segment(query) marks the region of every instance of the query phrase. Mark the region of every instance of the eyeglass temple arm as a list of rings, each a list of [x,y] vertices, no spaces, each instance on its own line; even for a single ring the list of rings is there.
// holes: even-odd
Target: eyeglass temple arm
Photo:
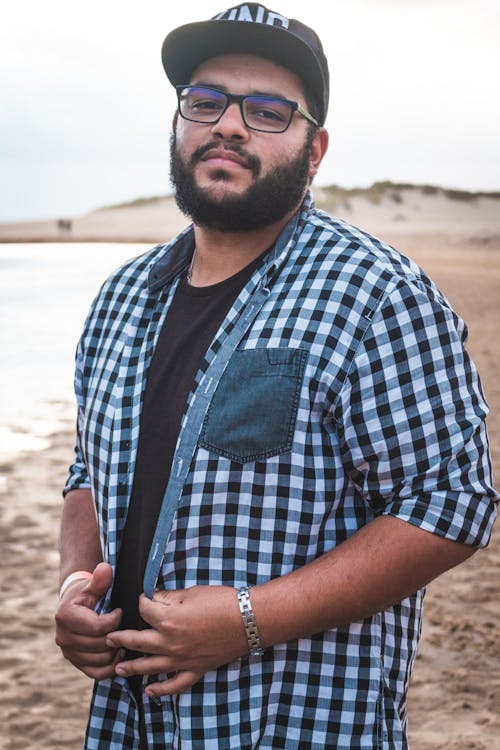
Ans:
[[[301,103],[297,103],[297,111],[303,116],[317,127],[319,127],[319,124],[317,120],[306,110],[299,104]]]

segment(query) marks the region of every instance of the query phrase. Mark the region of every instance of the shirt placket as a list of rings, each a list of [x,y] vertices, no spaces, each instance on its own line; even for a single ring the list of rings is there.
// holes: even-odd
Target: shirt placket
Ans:
[[[207,410],[219,382],[233,353],[271,294],[267,284],[270,278],[284,261],[293,246],[297,247],[297,239],[300,234],[301,215],[296,215],[280,235],[266,266],[257,279],[253,276],[243,293],[248,292],[249,285],[254,284],[254,288],[230,331],[225,338],[218,341],[220,347],[198,384],[187,411],[173,460],[171,473],[165,492],[145,571],[143,590],[152,599],[161,568],[165,551],[174,519],[192,463],[201,430]],[[304,210],[308,210],[308,202]]]
[[[164,292],[156,296],[145,295],[124,331],[125,342],[123,349],[117,379],[113,389],[114,412],[120,417],[114,420],[111,442],[112,447],[111,460],[113,481],[109,489],[108,514],[108,544],[105,559],[115,568],[132,488],[139,435],[139,424],[142,407],[144,383],[162,324],[175,290],[174,286],[169,290],[168,299]],[[102,606],[106,610],[111,594],[110,589]]]

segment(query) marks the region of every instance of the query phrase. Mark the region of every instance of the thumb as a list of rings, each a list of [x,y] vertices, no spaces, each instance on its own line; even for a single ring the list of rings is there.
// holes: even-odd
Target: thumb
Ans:
[[[92,576],[82,590],[82,594],[89,596],[97,602],[107,591],[111,587],[113,579],[112,567],[107,563],[101,562],[96,567],[93,572]]]

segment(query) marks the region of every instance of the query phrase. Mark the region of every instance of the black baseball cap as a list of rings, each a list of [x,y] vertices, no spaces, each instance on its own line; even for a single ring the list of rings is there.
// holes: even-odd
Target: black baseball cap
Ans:
[[[162,50],[163,65],[168,78],[173,85],[188,83],[193,72],[205,60],[221,55],[232,53],[245,53],[257,55],[272,60],[296,73],[303,82],[306,91],[312,91],[321,107],[318,118],[320,125],[324,124],[328,108],[329,92],[329,75],[328,64],[319,37],[311,28],[294,19],[290,19],[257,3],[245,3],[224,11],[207,21],[192,23],[179,27],[168,34],[163,43]]]

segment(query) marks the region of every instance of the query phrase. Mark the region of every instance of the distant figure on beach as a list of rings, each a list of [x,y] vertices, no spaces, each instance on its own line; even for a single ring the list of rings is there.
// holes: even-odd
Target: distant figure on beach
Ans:
[[[78,429],[74,461],[67,480],[61,530],[61,596],[56,618],[56,639],[65,657],[96,682],[84,748],[110,749],[401,750],[407,747],[406,696],[420,633],[425,584],[488,544],[498,498],[492,486],[485,421],[487,410],[476,370],[465,350],[466,328],[437,288],[417,265],[385,243],[314,208],[311,185],[328,146],[329,69],[320,41],[313,29],[253,2],[169,32],[162,47],[163,66],[179,97],[171,141],[171,173],[178,205],[193,223],[175,239],[124,265],[106,281],[91,309],[76,354]]]
[[[57,223],[58,229],[60,233],[70,233],[72,229],[72,222],[71,220],[63,219],[59,219]]]

